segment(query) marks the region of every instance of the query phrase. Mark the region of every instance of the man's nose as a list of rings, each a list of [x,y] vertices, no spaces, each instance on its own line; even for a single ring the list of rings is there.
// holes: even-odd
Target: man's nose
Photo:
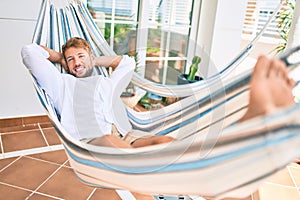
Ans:
[[[75,66],[79,65],[80,63],[80,59],[76,57],[74,59]]]

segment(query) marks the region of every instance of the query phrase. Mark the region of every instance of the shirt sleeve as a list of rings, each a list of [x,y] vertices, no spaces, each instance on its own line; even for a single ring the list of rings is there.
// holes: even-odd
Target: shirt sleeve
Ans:
[[[134,70],[135,66],[135,62],[133,58],[131,58],[128,56],[123,56],[123,57],[117,68],[114,71],[110,77],[110,80],[112,92],[111,98],[112,97],[111,101],[112,115],[114,123],[118,130],[122,135],[124,135],[129,132],[132,128],[128,118],[126,110],[124,105],[121,99],[120,98],[121,93],[123,92],[131,80]]]
[[[48,52],[38,45],[34,43],[30,44],[23,47],[21,53],[23,61],[23,62],[30,72],[34,77],[37,81],[41,88],[45,90],[50,97],[54,103],[54,105],[59,106],[59,97],[64,87],[62,77],[60,73],[52,63],[48,60],[49,54]]]
[[[114,96],[120,96],[121,94],[125,89],[128,85],[131,80],[134,70],[135,66],[135,62],[134,59],[126,55],[124,55],[118,66],[117,66],[112,74],[111,74],[110,78],[113,87],[112,90],[114,92]]]

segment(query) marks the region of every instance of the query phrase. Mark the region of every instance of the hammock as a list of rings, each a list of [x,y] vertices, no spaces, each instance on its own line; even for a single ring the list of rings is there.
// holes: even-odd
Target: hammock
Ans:
[[[62,127],[51,101],[44,90],[39,87],[34,78],[32,79],[39,98],[63,143],[71,165],[79,179],[85,183],[100,187],[122,189],[151,194],[178,195],[199,195],[213,198],[234,197],[238,198],[247,196],[257,189],[264,180],[285,166],[299,156],[298,149],[300,142],[300,129],[298,117],[300,112],[300,106],[296,105],[291,108],[263,118],[258,118],[223,129],[228,125],[235,121],[242,115],[247,105],[248,82],[252,73],[248,71],[233,80],[227,76],[246,56],[254,45],[256,38],[233,62],[218,75],[212,77],[203,83],[196,83],[184,86],[173,86],[171,93],[166,87],[152,83],[146,84],[146,89],[159,95],[170,96],[174,95],[187,97],[178,102],[159,110],[145,113],[138,113],[128,108],[128,115],[134,129],[144,130],[154,135],[170,135],[178,139],[176,142],[134,149],[119,149],[89,145],[73,139]],[[62,44],[68,39],[75,36],[84,37],[91,45],[95,55],[110,55],[115,54],[108,46],[92,19],[85,5],[74,0],[67,3],[44,0],[40,12],[33,41],[59,51]],[[135,75],[132,82],[139,85],[140,81],[145,80]],[[106,75],[106,71],[99,68],[99,73]]]

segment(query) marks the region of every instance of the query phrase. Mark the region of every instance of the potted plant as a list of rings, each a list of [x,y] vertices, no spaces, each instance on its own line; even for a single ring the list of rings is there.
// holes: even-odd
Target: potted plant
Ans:
[[[187,84],[196,82],[201,80],[204,79],[196,75],[196,74],[198,70],[198,66],[201,61],[201,58],[198,56],[194,56],[192,62],[191,67],[190,65],[189,73],[187,74],[179,74],[178,76],[177,83],[180,84]]]
[[[295,0],[287,0],[283,1],[284,6],[285,5],[279,12],[276,17],[276,18],[278,21],[278,28],[280,36],[283,42],[278,45],[273,51],[277,54],[285,50],[287,43],[289,32],[291,26],[293,15],[294,10],[295,6]]]

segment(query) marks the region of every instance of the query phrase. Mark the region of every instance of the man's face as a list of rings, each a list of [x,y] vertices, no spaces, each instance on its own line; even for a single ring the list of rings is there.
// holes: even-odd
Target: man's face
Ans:
[[[94,56],[83,48],[79,48],[71,47],[65,51],[65,57],[69,70],[70,73],[79,78],[88,77],[92,75],[93,71],[94,63],[93,65]]]

